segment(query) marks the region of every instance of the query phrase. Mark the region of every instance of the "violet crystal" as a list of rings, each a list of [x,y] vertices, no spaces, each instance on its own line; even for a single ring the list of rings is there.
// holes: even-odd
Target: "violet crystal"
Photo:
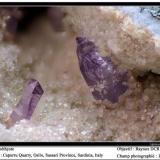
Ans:
[[[121,96],[128,88],[127,84],[128,78],[127,72],[120,72],[117,68],[117,67],[112,61],[110,57],[101,57],[99,54],[99,48],[91,41],[84,37],[78,37],[76,38],[77,44],[77,54],[79,62],[80,69],[83,76],[86,82],[91,89],[93,97],[97,100],[106,100],[106,99],[114,103],[118,102],[119,96]]]
[[[21,121],[19,120],[26,119],[30,119],[36,107],[38,102],[43,94],[44,91],[43,90],[40,84],[37,80],[31,79],[27,84],[23,92],[23,94],[19,102],[16,107],[11,114],[10,119],[11,117],[12,122]]]
[[[0,11],[0,14],[4,14],[3,13],[8,15],[8,17],[5,21],[6,29],[7,33],[14,37],[17,31],[18,25],[20,21],[23,17],[23,11],[19,8],[21,7],[2,7]]]
[[[63,22],[62,21],[65,16],[65,13],[61,11],[62,10],[58,7],[49,7],[47,13],[47,15],[49,19],[51,25],[56,32],[63,32],[64,30]]]

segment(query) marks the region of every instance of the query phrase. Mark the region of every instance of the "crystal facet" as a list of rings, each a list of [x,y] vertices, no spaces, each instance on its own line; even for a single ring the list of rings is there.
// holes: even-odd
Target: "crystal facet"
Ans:
[[[27,84],[25,88],[22,96],[19,102],[16,107],[11,114],[10,119],[14,122],[24,119],[30,119],[36,107],[38,102],[43,94],[44,91],[43,90],[40,84],[37,80],[31,79]]]
[[[128,88],[127,82],[128,78],[127,72],[120,72],[117,68],[117,66],[113,63],[111,58],[109,57],[101,57],[99,54],[99,48],[91,41],[84,37],[78,37],[76,38],[77,44],[77,54],[79,62],[80,69],[83,76],[86,82],[90,88],[91,88],[93,97],[97,100],[106,100],[106,99],[114,103],[118,102],[119,96],[123,94]]]

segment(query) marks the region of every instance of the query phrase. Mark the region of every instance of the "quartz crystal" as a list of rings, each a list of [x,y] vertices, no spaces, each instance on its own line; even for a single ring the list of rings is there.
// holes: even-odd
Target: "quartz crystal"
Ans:
[[[101,57],[99,54],[99,49],[93,42],[88,40],[87,38],[81,37],[77,37],[77,53],[81,72],[86,82],[91,89],[92,93],[92,94],[96,100],[106,100],[106,99],[114,103],[118,102],[119,96],[123,94],[128,88],[127,83],[128,77],[127,72],[120,72],[117,67],[112,61],[110,57]]]
[[[44,91],[43,90],[40,84],[37,80],[31,79],[27,84],[25,88],[22,96],[19,102],[16,107],[11,114],[10,119],[11,119],[13,123],[14,122],[24,119],[30,119],[36,107],[38,102],[43,94]]]
[[[64,27],[62,21],[65,15],[65,13],[63,13],[60,9],[60,7],[49,7],[47,13],[47,15],[49,19],[51,25],[56,32],[60,32],[64,31]]]
[[[0,15],[6,15],[7,17],[5,21],[5,24],[6,36],[10,36],[7,38],[12,37],[12,39],[15,35],[17,31],[19,21],[22,19],[23,15],[23,11],[19,9],[21,8],[19,7],[3,7],[2,9],[1,7]]]
[[[9,34],[14,35],[16,34],[16,32],[18,24],[18,20],[14,17],[10,17],[10,18],[6,20],[6,29]]]

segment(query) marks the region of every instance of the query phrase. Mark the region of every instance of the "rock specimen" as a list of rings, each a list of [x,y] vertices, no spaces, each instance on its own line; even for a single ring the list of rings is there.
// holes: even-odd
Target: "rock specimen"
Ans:
[[[86,6],[72,7],[63,7],[63,9],[67,14],[63,21],[68,28],[73,30],[76,35],[80,35],[85,36],[94,41],[105,53],[104,54],[112,53],[120,63],[124,65],[127,69],[139,71],[139,73],[151,71],[155,73],[160,74],[160,32],[159,28],[160,24],[160,20],[158,20],[158,12],[155,7],[151,7],[151,9],[144,7],[143,12],[140,6],[118,6],[114,7],[108,6],[95,6],[90,7]]]
[[[23,94],[19,102],[16,107],[13,111],[10,116],[10,120],[12,123],[13,124],[17,121],[19,121],[23,119],[28,119],[28,121],[31,117],[40,99],[43,94],[44,91],[43,90],[40,84],[37,80],[31,79],[27,84],[23,92]]]
[[[83,84],[84,79],[80,77],[80,72],[77,63],[75,51],[75,35],[65,34],[55,34],[46,22],[46,18],[43,18],[31,32],[18,33],[17,39],[12,43],[1,40],[0,49],[0,105],[0,142],[10,142],[8,141],[17,142],[33,142],[37,141],[41,142],[70,141],[81,141],[81,142],[96,141],[159,141],[160,139],[160,76],[152,77],[149,76],[142,85],[135,83],[122,96],[122,100],[125,94],[124,101],[112,106],[117,106],[114,110],[108,109],[108,107],[94,103],[90,93],[88,94],[89,87]],[[38,80],[44,84],[46,92],[41,99],[32,117],[32,120],[21,120],[9,129],[4,126],[4,122],[12,111],[16,103],[25,80],[31,76],[34,75]],[[93,41],[100,48],[103,55],[109,53],[102,50],[102,46],[108,42],[109,38],[103,39],[109,34],[112,39],[112,37],[110,33],[103,35],[105,30],[115,33],[104,26],[104,30],[101,32],[94,32],[99,24],[95,20],[102,19],[98,21],[112,26],[114,20],[113,16],[108,17],[106,22],[101,18],[107,16],[101,16],[104,12],[100,13],[100,14],[88,12],[88,16],[94,15],[92,18],[84,17],[89,19],[89,21],[83,21],[85,29],[89,31],[87,38],[93,34],[99,35],[99,37],[88,39]],[[129,46],[126,44],[127,52],[122,52],[123,59],[128,59],[129,55],[132,56],[133,51],[130,47],[134,46],[134,43]],[[44,40],[41,38],[34,38],[34,35],[38,35],[38,32],[45,36]],[[75,9],[75,16],[81,7],[81,6],[77,6]],[[123,55],[124,53],[130,53],[125,58]],[[87,9],[92,9],[92,6],[87,6]],[[158,55],[154,53],[152,58]],[[80,14],[83,16],[84,9]],[[0,40],[2,34],[2,30],[0,33]],[[143,57],[139,56],[139,57],[142,61]],[[107,14],[114,13],[109,11]],[[122,42],[127,39],[121,39]],[[37,8],[33,6],[33,10]],[[40,27],[40,25],[44,25],[44,27]],[[33,32],[37,29],[37,33]],[[93,22],[92,27],[90,22]],[[116,43],[109,43],[115,45]],[[66,9],[71,7],[67,6]],[[131,31],[129,33],[133,35]],[[125,32],[119,32],[120,34]],[[148,45],[142,45],[146,47]],[[117,24],[119,27],[120,23]],[[135,36],[138,37],[137,33]]]
[[[87,38],[79,37],[75,40],[77,40],[77,53],[81,72],[87,84],[91,87],[92,93],[95,99],[98,100],[106,100],[106,99],[114,103],[118,102],[118,99],[120,95],[121,95],[128,89],[127,82],[128,79],[127,72],[121,73],[123,72],[118,71],[117,67],[113,63],[110,57],[101,57],[99,54],[99,50],[97,46],[91,41],[90,42]]]

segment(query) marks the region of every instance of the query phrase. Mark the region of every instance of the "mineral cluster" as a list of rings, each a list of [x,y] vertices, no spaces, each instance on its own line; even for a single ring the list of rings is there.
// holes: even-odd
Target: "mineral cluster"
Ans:
[[[33,12],[28,12],[29,7],[24,7],[25,12],[25,16],[19,19],[17,31],[12,42],[4,39],[5,23],[9,17],[4,15],[5,19],[0,15],[0,102],[0,142],[41,142],[74,141],[78,142],[101,141],[160,141],[160,75],[160,57],[159,53],[160,47],[159,38],[155,39],[155,34],[151,33],[151,28],[159,34],[159,22],[158,18],[159,12],[154,12],[158,17],[153,17],[147,8],[140,12],[141,7],[135,6],[121,8],[105,6],[106,7],[98,6],[76,6],[62,6],[55,9],[60,9],[66,13],[63,22],[66,31],[58,32],[50,23],[48,15],[44,14],[29,20],[33,24],[29,24],[25,18],[27,13],[33,18],[38,11],[42,11],[40,7],[31,7]],[[53,18],[53,22],[57,19],[61,19],[59,14],[49,12]],[[82,36],[77,39],[77,48],[80,70],[77,61],[75,38],[78,36]],[[22,96],[22,91],[23,87],[28,80],[33,78],[39,81],[31,81],[27,84]],[[22,22],[28,25],[26,29],[20,30]],[[61,24],[57,21],[55,26],[59,31]],[[9,119],[12,124],[8,127],[5,122]],[[38,86],[40,83],[46,93],[42,95],[42,87]],[[140,22],[144,22],[146,26],[139,26]],[[153,71],[158,74],[150,73],[146,73],[146,71]],[[122,71],[120,68],[124,68],[128,73]],[[95,98],[100,100],[93,100],[92,93]],[[133,69],[137,74],[132,74]],[[81,77],[80,69],[81,69],[83,77]],[[89,87],[91,88],[92,94],[90,92]],[[122,94],[122,89],[125,90]],[[132,12],[127,14],[126,12]],[[118,103],[113,102],[118,101]]]

